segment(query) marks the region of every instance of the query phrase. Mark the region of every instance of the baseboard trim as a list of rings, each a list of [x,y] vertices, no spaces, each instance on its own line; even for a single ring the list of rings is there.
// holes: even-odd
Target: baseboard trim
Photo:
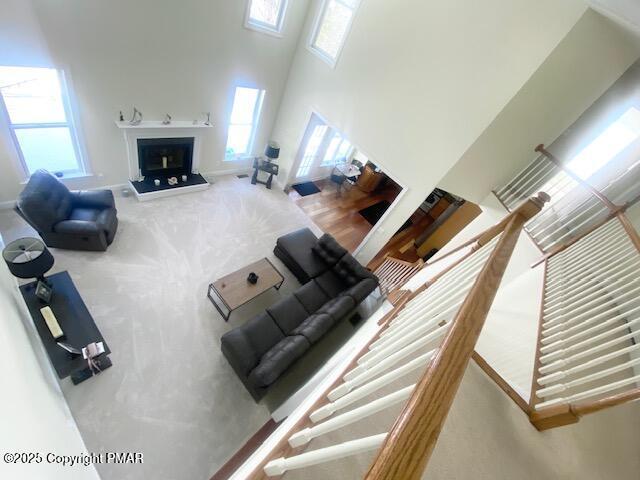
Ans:
[[[210,177],[217,177],[231,175],[243,174],[247,174],[252,171],[252,167],[245,167],[241,168],[237,168],[222,170],[218,170],[207,172],[200,172],[205,178]]]
[[[495,382],[497,386],[505,392],[528,417],[530,414],[529,403],[513,388],[508,384],[506,380],[497,373],[487,362],[481,355],[474,351],[472,355],[473,359],[480,368]]]
[[[272,419],[270,419],[214,474],[211,478],[211,480],[228,480],[235,472],[254,452],[276,429],[280,425]]]

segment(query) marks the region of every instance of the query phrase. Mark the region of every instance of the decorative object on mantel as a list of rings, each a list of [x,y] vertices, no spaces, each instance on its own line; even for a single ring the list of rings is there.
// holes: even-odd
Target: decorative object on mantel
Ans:
[[[124,118],[123,113],[122,111],[119,111],[119,120],[120,122],[124,122]]]
[[[250,272],[247,278],[247,281],[251,284],[255,285],[257,283],[259,276],[254,272]]]
[[[167,183],[170,185],[176,185],[178,184],[178,180],[177,177],[173,176],[175,177],[170,177],[167,179]]]
[[[168,113],[164,115],[166,116],[162,122],[163,125],[169,125],[171,122],[172,118]]]
[[[133,115],[129,123],[131,125],[139,125],[142,121],[143,116],[141,112],[134,106]]]
[[[210,118],[211,114],[210,112],[206,112],[206,121],[204,123],[206,126],[211,125]]]
[[[35,291],[35,295],[44,303],[48,303],[51,299],[52,293],[52,285],[45,279],[44,274],[50,270],[54,263],[54,258],[45,245],[41,240],[34,238],[27,237],[16,240],[8,244],[3,251],[3,257],[7,265],[10,272],[16,277],[25,279],[30,278],[36,278],[37,282]]]

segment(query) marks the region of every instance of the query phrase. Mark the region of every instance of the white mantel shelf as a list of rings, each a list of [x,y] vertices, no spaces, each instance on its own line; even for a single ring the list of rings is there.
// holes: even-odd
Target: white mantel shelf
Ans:
[[[115,123],[118,128],[127,130],[130,129],[173,129],[180,128],[178,129],[209,128],[213,128],[213,124],[206,125],[203,123],[193,123],[193,121],[173,121],[168,124],[163,124],[162,121],[143,121],[135,126],[126,121],[116,121]]]

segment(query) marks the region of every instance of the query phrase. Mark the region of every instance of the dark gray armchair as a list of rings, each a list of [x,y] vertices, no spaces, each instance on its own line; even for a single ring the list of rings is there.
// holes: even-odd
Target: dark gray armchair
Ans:
[[[71,191],[54,176],[45,170],[38,170],[33,174],[17,201],[16,210],[38,233],[48,247],[78,250],[105,251],[115,238],[118,222],[113,193],[109,190],[83,191]]]

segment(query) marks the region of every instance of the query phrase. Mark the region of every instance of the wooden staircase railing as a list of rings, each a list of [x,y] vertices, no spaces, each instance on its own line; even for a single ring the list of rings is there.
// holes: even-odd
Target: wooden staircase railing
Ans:
[[[531,421],[540,431],[577,422],[581,416],[640,398],[640,290],[640,237],[622,211],[618,212],[613,218],[545,260],[546,272],[535,367],[531,398]]]
[[[536,214],[550,197],[541,193],[522,204],[498,224],[472,239],[471,251],[417,290],[406,294],[390,313],[380,323],[380,329],[343,374],[289,433],[288,439],[271,450],[271,454],[249,478],[255,479],[281,475],[293,469],[303,468],[365,452],[380,449],[366,477],[370,479],[419,479],[422,474],[445,420],[524,223]],[[386,409],[404,403],[404,409],[389,431],[313,450],[303,451],[316,437],[325,436]],[[384,395],[382,391],[411,373],[425,370],[418,382]],[[360,400],[360,407],[352,407]]]
[[[383,295],[387,295],[394,290],[405,284],[410,278],[422,268],[424,262],[421,258],[415,262],[409,262],[386,255],[382,262],[374,271],[380,282],[380,289]]]

